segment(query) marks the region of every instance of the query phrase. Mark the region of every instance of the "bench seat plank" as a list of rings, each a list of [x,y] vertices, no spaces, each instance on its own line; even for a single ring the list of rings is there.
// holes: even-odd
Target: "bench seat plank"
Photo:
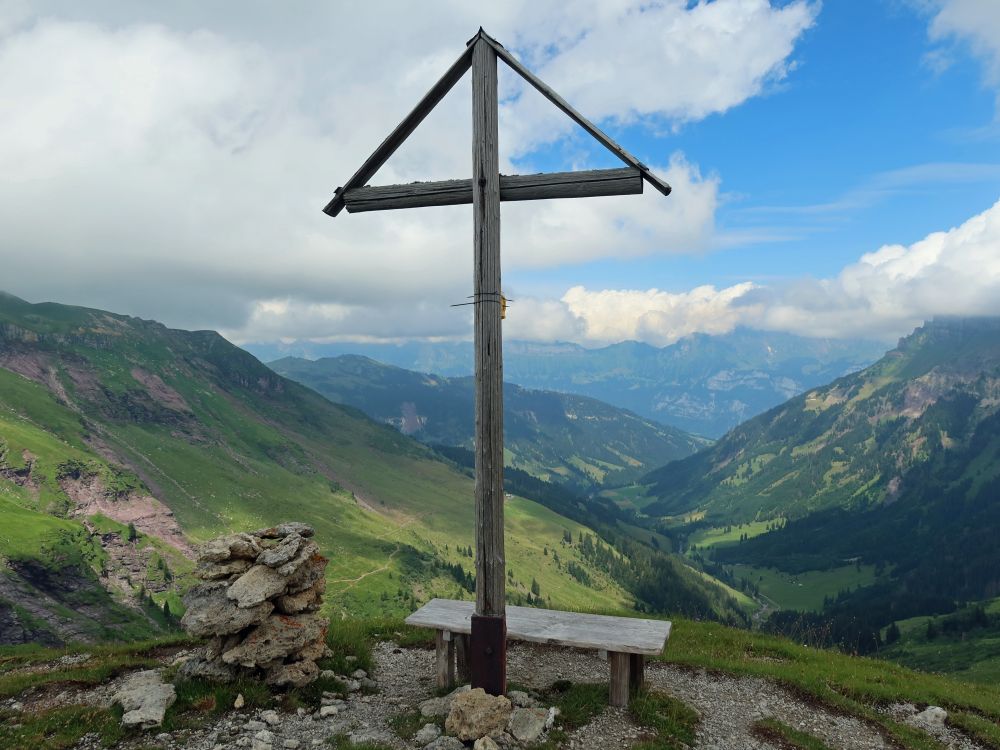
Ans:
[[[671,622],[665,621],[565,612],[527,607],[507,606],[507,638],[549,644],[632,654],[657,655],[661,653],[670,634]],[[467,634],[471,632],[471,619],[475,606],[474,602],[442,599],[433,599],[404,620],[410,625]]]

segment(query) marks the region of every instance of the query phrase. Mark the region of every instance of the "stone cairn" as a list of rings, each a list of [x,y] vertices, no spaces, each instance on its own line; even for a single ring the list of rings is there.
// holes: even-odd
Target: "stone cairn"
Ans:
[[[325,642],[329,620],[318,614],[325,586],[326,558],[320,555],[318,545],[310,539],[315,531],[305,524],[293,522],[251,532],[225,535],[199,546],[195,575],[203,581],[190,589],[183,599],[187,609],[180,623],[190,636],[211,638],[203,653],[184,662],[179,677],[229,681],[242,674],[263,674],[268,685],[298,687],[314,681],[320,672],[315,660],[330,654]]]

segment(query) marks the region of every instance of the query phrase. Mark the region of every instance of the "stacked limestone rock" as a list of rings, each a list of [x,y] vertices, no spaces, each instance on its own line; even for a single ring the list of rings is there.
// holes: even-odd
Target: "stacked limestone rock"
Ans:
[[[204,544],[198,550],[198,566],[194,574],[204,582],[193,587],[183,599],[187,609],[180,623],[191,636],[212,638],[202,656],[190,659],[181,667],[180,676],[189,678],[198,677],[222,681],[232,680],[243,670],[262,670],[268,684],[279,686],[302,686],[314,680],[320,672],[315,661],[329,653],[325,644],[328,620],[318,614],[325,588],[325,569],[328,562],[311,539],[315,531],[303,523],[286,523],[271,528],[219,537]]]

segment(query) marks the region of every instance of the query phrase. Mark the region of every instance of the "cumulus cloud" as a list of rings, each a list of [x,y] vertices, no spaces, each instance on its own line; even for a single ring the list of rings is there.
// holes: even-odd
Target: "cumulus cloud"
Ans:
[[[911,245],[887,245],[865,255],[830,279],[803,279],[774,287],[745,282],[721,289],[705,285],[680,294],[656,290],[589,290],[579,286],[569,289],[560,300],[537,303],[531,310],[544,310],[548,316],[542,336],[519,332],[520,337],[565,340],[594,345],[632,339],[663,346],[692,333],[724,334],[739,326],[794,332],[806,336],[839,338],[852,337],[877,338],[891,341],[932,317],[946,315],[976,316],[1000,314],[1000,202],[949,231],[936,232]]]
[[[382,336],[392,331],[451,336],[455,317],[434,312],[469,292],[471,220],[467,207],[351,216],[332,221],[319,212],[322,205],[458,54],[465,40],[482,23],[595,120],[675,125],[725,111],[758,94],[792,70],[794,45],[814,20],[818,5],[800,0],[773,6],[764,0],[720,0],[710,3],[587,0],[575,4],[512,2],[476,8],[464,2],[355,4],[303,3],[293,15],[270,3],[249,3],[238,17],[214,3],[140,4],[118,0],[89,4],[55,0],[45,4],[0,4],[0,207],[2,288],[28,298],[88,304],[161,319],[173,325],[221,328],[244,340],[286,336]],[[644,254],[698,252],[712,246],[720,180],[678,154],[639,154],[678,188],[672,196],[505,205],[504,241],[507,270]],[[460,84],[377,176],[377,183],[459,176],[469,173],[469,87]],[[537,108],[518,82],[506,76],[502,114],[505,170],[564,131],[551,128],[552,108]]]
[[[679,123],[726,111],[763,91],[768,84],[784,79],[793,65],[791,57],[796,40],[813,24],[819,9],[818,3],[795,2],[776,8],[761,0],[745,0],[694,4],[679,1],[626,6],[620,12],[606,12],[600,22],[557,43],[553,53],[536,62],[540,76],[592,118],[630,122],[653,116]],[[517,135],[512,150],[515,154],[570,131],[571,125],[541,97],[517,95],[504,112],[504,124]],[[551,40],[541,39],[539,43],[550,49]],[[626,75],[630,85],[619,85]]]
[[[877,336],[891,338],[905,333],[925,320],[940,315],[999,315],[1000,310],[1000,206],[999,202],[951,230],[934,233],[911,245],[888,245],[863,256],[832,279],[800,282],[784,288],[748,295],[748,306],[762,327],[822,336]]]

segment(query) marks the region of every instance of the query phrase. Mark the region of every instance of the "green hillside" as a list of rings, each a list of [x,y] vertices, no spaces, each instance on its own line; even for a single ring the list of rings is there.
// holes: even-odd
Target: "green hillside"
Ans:
[[[946,615],[965,603],[991,598],[1000,590],[1000,382],[1000,319],[935,321],[920,328],[870,368],[803,395],[737,428],[708,450],[649,474],[647,492],[657,498],[645,511],[696,520],[674,529],[688,540],[690,555],[724,580],[765,595],[786,611],[771,617],[774,628],[833,641],[852,649],[871,651],[881,647],[880,632],[893,622],[917,616]],[[738,536],[723,544],[707,544],[722,526],[735,529]],[[805,597],[794,592],[806,580],[814,589]]]
[[[179,614],[176,590],[184,587],[190,543],[232,529],[255,528],[292,518],[313,524],[329,558],[327,604],[335,614],[400,614],[433,595],[469,596],[474,517],[472,480],[457,467],[416,441],[280,376],[215,333],[171,330],[158,323],[93,310],[50,304],[32,305],[6,295],[0,299],[0,526],[9,527],[17,514],[28,515],[46,539],[73,538],[80,554],[78,590],[108,591],[115,606],[125,605],[132,619],[153,630],[167,625],[146,614],[150,600]],[[551,606],[620,609],[632,607],[636,596],[623,588],[621,571],[585,553],[581,541],[593,531],[530,500],[511,496],[506,511],[510,598],[515,602],[539,601]],[[2,575],[7,618],[22,624],[27,582],[18,569],[30,544],[0,532],[0,555],[8,562]],[[690,612],[711,615],[719,592],[689,577]],[[43,552],[40,557],[52,599],[63,596],[56,571],[69,557]],[[48,612],[53,640],[77,637],[76,629],[56,626]],[[683,573],[677,566],[664,570],[666,588]],[[98,557],[114,552],[113,571],[105,571]]]
[[[658,501],[646,508],[651,514],[670,515],[697,509],[707,512],[709,519],[750,520],[800,516],[825,508],[864,508],[893,500],[906,490],[908,471],[973,445],[978,427],[998,411],[997,392],[1000,381],[1000,319],[937,321],[918,330],[871,367],[804,394],[736,428],[708,450],[650,473],[644,480]],[[979,458],[967,465],[977,487],[993,476],[989,460],[994,447],[974,443]]]
[[[504,390],[506,464],[545,480],[584,486],[625,483],[668,461],[684,458],[710,442],[706,440],[648,420],[635,414],[588,397],[549,391],[531,390],[507,383]],[[474,383],[471,377],[449,378],[415,372],[380,363],[366,357],[347,355],[313,361],[288,357],[268,364],[276,372],[306,385],[335,402],[357,407],[377,421],[388,423],[423,442],[471,448],[473,441]]]

